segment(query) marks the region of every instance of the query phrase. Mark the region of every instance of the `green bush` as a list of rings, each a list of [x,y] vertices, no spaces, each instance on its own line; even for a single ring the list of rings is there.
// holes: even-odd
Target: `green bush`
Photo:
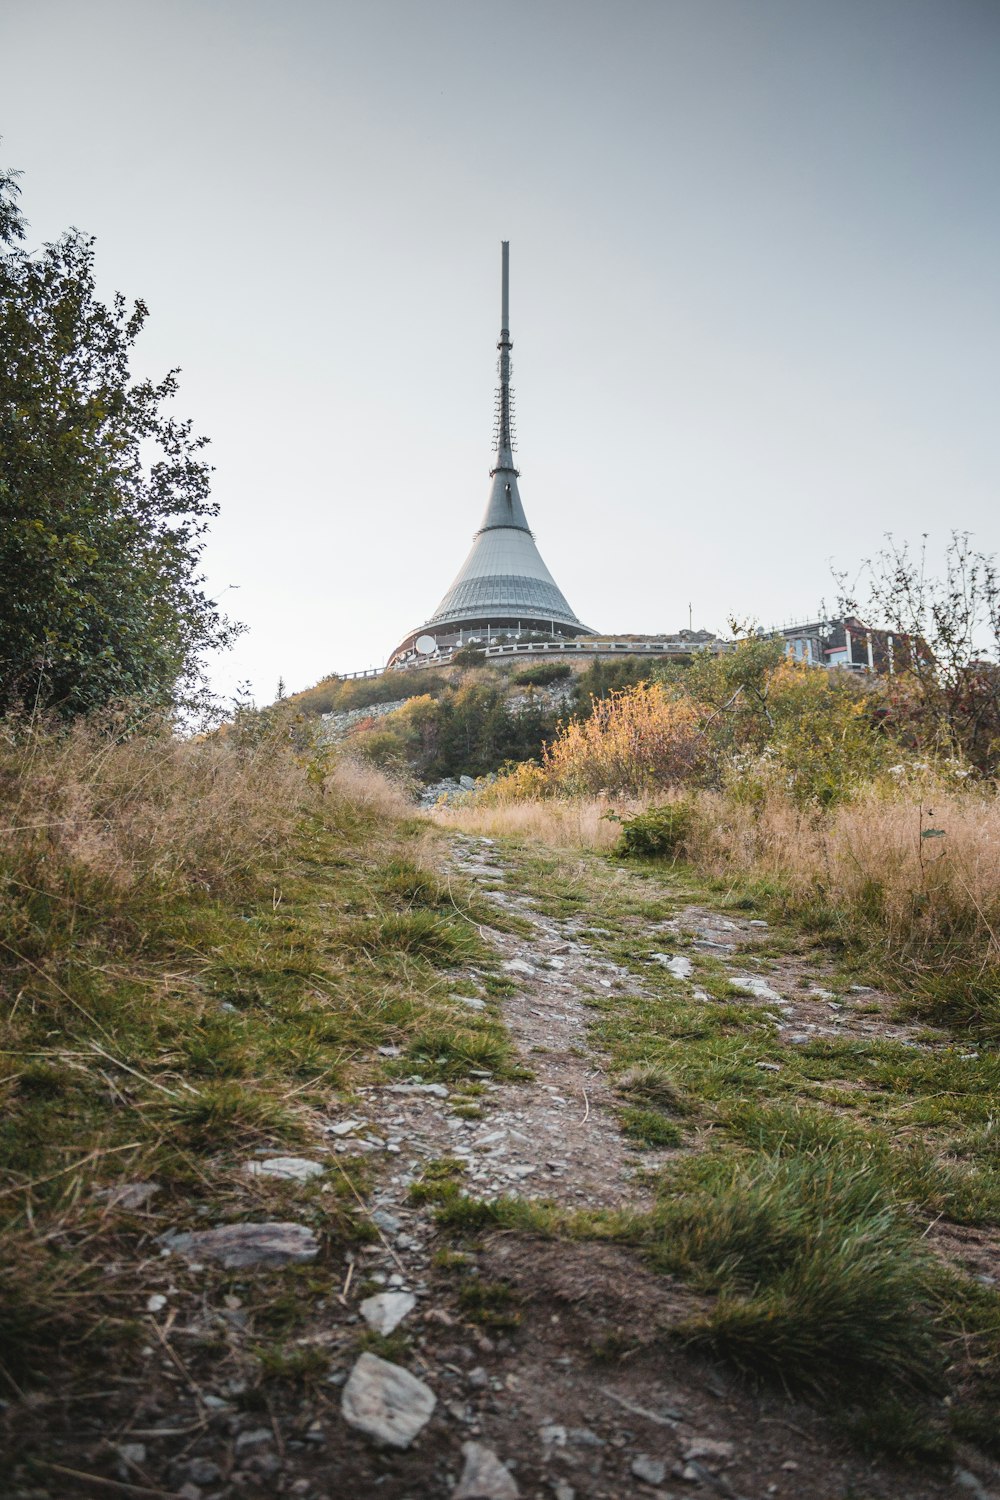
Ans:
[[[621,840],[617,852],[623,856],[676,857],[683,852],[685,841],[691,834],[695,809],[693,801],[686,799],[680,800],[654,808],[622,822]]]

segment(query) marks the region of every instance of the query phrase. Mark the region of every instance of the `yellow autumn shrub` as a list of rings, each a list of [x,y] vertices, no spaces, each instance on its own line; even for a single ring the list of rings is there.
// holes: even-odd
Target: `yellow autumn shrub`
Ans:
[[[709,754],[707,743],[700,729],[701,707],[689,697],[675,695],[659,682],[641,683],[594,702],[592,714],[587,719],[572,718],[543,753],[542,771],[553,790],[567,795],[587,795],[605,791],[618,795],[640,795],[655,787],[691,780],[701,775]]]

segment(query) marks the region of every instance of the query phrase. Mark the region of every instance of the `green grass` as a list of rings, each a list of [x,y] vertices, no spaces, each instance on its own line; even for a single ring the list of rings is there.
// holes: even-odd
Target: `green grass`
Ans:
[[[670,1189],[646,1225],[640,1242],[653,1263],[719,1296],[710,1314],[683,1329],[683,1336],[748,1370],[792,1389],[851,1394],[863,1386],[939,1389],[944,1362],[927,1302],[935,1279],[932,1264],[906,1214],[886,1194],[876,1172],[837,1152],[820,1157],[791,1153],[740,1160],[723,1155],[697,1158],[671,1179]]]
[[[497,1077],[525,1077],[524,1070],[515,1064],[508,1034],[500,1024],[483,1018],[475,1025],[454,1021],[423,1027],[414,1034],[407,1048],[407,1070],[418,1068],[422,1076],[448,1080],[466,1078],[470,1072],[485,1071]]]
[[[459,1304],[465,1317],[481,1326],[497,1330],[509,1330],[517,1327],[521,1320],[520,1311],[516,1308],[511,1288],[504,1283],[486,1282],[471,1276],[464,1280],[459,1290]]]

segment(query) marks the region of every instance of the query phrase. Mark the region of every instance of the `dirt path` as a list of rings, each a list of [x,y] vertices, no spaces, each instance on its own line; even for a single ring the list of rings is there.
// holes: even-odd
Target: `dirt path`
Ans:
[[[517,989],[503,1001],[502,1014],[533,1077],[529,1083],[485,1082],[481,1119],[464,1119],[443,1087],[417,1082],[363,1091],[365,1121],[398,1153],[398,1170],[383,1175],[371,1201],[386,1241],[364,1255],[366,1278],[416,1294],[416,1351],[444,1405],[410,1454],[390,1459],[340,1428],[342,1462],[387,1496],[450,1496],[462,1466],[456,1444],[470,1440],[487,1445],[513,1472],[522,1495],[603,1500],[628,1496],[914,1497],[990,1492],[967,1471],[955,1481],[868,1464],[830,1435],[821,1412],[771,1396],[754,1395],[730,1373],[672,1349],[666,1332],[703,1305],[698,1298],[613,1247],[596,1244],[552,1244],[508,1234],[486,1236],[475,1257],[479,1283],[511,1290],[484,1327],[469,1316],[461,1294],[431,1263],[439,1235],[431,1207],[412,1204],[409,1191],[435,1160],[456,1159],[465,1165],[464,1188],[478,1199],[513,1193],[570,1207],[642,1207],[647,1200],[646,1173],[670,1153],[632,1149],[619,1127],[616,1096],[601,1059],[586,1044],[593,999],[644,992],[640,978],[596,952],[580,934],[593,928],[586,913],[560,919],[538,914],[492,840],[456,837],[454,865],[484,885],[492,901],[531,922],[530,937],[490,934]],[[694,932],[694,945],[731,964],[735,976],[748,979],[749,1002],[777,1012],[787,1046],[814,1035],[870,1034],[875,1027],[903,1040],[910,1032],[874,1014],[874,991],[858,992],[861,1014],[818,984],[803,992],[801,966],[742,958],[739,949],[758,940],[766,924],[689,905],[661,926],[665,948],[673,934]],[[474,972],[461,994],[481,1005]],[[517,1326],[504,1327],[508,1308],[516,1307]]]
[[[663,1500],[717,1496],[747,1500],[925,1500],[951,1494],[988,1500],[1000,1487],[971,1454],[954,1473],[936,1474],[868,1462],[837,1436],[822,1409],[753,1391],[730,1370],[684,1352],[671,1331],[708,1304],[619,1247],[485,1231],[457,1241],[439,1227],[433,1202],[420,1201],[419,1188],[443,1170],[454,1171],[471,1198],[543,1198],[568,1208],[641,1208],[649,1202],[648,1175],[675,1149],[641,1150],[621,1133],[619,1096],[587,1034],[610,997],[656,996],[641,976],[596,950],[600,908],[547,917],[519,886],[516,864],[487,839],[458,836],[452,842],[453,866],[530,925],[523,935],[487,930],[511,988],[498,1003],[484,973],[471,970],[454,980],[455,1010],[498,1008],[530,1076],[502,1082],[483,1071],[476,1091],[414,1076],[362,1089],[325,1119],[305,1160],[320,1171],[362,1162],[371,1184],[363,1209],[378,1238],[348,1251],[307,1326],[288,1339],[287,1360],[319,1373],[262,1398],[248,1377],[257,1332],[239,1274],[217,1305],[190,1306],[185,1321],[168,1324],[160,1377],[106,1423],[102,1442],[62,1469],[61,1487],[22,1487],[19,1500],[75,1494],[144,1494],[210,1500],[291,1495],[307,1500],[516,1500]],[[887,1018],[874,991],[834,994],[815,963],[755,952],[767,924],[691,904],[644,930],[663,942],[653,957],[707,1003],[686,954],[713,956],[747,991],[747,1002],[774,1016],[789,1049],[813,1037],[881,1034],[919,1046],[917,1035]],[[417,1379],[396,1393],[400,1419],[417,1423],[412,1440],[399,1448],[374,1441],[364,1429],[373,1391],[358,1391],[359,1347],[369,1374],[379,1359]],[[166,1301],[179,1262],[177,1245],[149,1245],[152,1287],[158,1266]],[[304,1265],[270,1273],[276,1299],[285,1275],[308,1287],[309,1256]],[[80,1477],[106,1467],[111,1452],[113,1482]]]

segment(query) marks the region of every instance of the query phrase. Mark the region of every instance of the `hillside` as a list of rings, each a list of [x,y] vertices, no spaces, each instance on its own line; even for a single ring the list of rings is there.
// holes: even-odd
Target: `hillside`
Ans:
[[[4,931],[3,1330],[5,1493],[32,1498],[75,1494],[488,1496],[693,1494],[918,1497],[988,1493],[996,1481],[1000,1314],[996,1277],[1000,1197],[991,1129],[999,1078],[986,1007],[975,1024],[939,999],[935,1021],[877,972],[876,955],[808,922],[772,880],[711,875],[690,826],[688,857],[613,854],[620,830],[583,803],[533,803],[530,837],[502,799],[422,818],[381,774],[323,750],[293,754],[283,716],[244,719],[226,738],[186,746],[156,735],[102,746],[93,729],[7,746]]]
[[[352,755],[418,786],[488,776],[506,764],[539,759],[566,717],[590,714],[593,701],[663,670],[657,659],[606,661],[486,660],[475,650],[467,650],[460,661],[448,668],[388,672],[373,678],[350,679],[330,678],[282,701],[285,709],[303,715],[308,724],[318,719],[320,733],[331,742],[344,744]]]

